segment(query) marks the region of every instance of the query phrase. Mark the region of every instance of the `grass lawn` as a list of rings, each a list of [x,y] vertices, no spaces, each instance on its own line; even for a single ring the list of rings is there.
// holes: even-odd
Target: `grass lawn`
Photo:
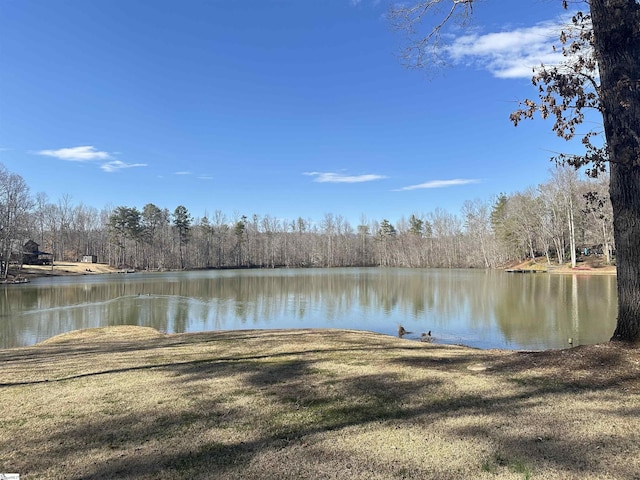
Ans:
[[[32,347],[0,350],[0,472],[21,473],[21,479],[195,479],[484,479],[640,479],[640,350],[617,344],[583,346],[568,350],[532,353],[478,350],[398,339],[373,333],[338,330],[274,330],[165,335],[148,328],[122,326],[72,332]]]

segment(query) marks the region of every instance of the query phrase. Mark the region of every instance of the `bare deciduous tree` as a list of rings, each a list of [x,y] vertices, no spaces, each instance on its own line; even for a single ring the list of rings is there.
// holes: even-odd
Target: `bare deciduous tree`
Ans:
[[[28,188],[23,178],[16,174],[9,173],[1,163],[0,166],[0,278],[7,278],[9,266],[14,245],[18,248],[17,253],[21,262],[22,256],[22,246],[28,231],[29,214],[33,205]]]

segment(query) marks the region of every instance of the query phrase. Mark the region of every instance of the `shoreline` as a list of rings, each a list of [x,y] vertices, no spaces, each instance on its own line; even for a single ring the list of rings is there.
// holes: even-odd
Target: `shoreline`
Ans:
[[[123,273],[123,271],[113,268],[106,264],[98,263],[70,262],[54,262],[53,265],[25,265],[18,271],[10,269],[9,275],[8,279],[28,279],[44,277],[72,276]]]
[[[501,270],[511,273],[537,273],[560,274],[593,275],[617,275],[617,270],[615,265],[607,265],[602,262],[599,257],[587,257],[578,261],[576,267],[571,267],[571,263],[557,264],[551,264],[547,263],[546,258],[539,258],[539,262],[531,259],[505,267]]]
[[[11,271],[5,284],[16,284],[25,283],[34,278],[46,277],[115,274],[146,272],[158,272],[143,270],[121,269],[115,268],[103,263],[61,262],[54,262],[54,265],[31,265],[23,266],[19,272]],[[592,275],[616,275],[616,267],[604,265],[585,263],[581,263],[572,269],[568,264],[558,265],[527,261],[512,266],[495,269],[510,273],[536,273],[559,274]]]

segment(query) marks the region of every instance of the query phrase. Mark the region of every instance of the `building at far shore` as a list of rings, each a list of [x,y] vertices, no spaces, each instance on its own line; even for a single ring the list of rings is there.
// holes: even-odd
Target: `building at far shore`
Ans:
[[[22,263],[26,265],[44,265],[51,264],[51,258],[52,254],[46,252],[40,251],[39,246],[35,241],[29,239],[24,245],[22,251]],[[49,258],[40,258],[45,256]]]

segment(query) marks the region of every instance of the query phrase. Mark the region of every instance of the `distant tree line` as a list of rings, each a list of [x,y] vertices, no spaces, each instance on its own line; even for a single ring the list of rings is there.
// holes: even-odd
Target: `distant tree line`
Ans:
[[[466,201],[458,215],[438,208],[426,213],[414,213],[396,220],[362,218],[355,227],[340,215],[328,213],[316,221],[300,217],[290,220],[264,215],[235,215],[231,217],[218,210],[195,219],[183,204],[171,210],[155,205],[106,207],[101,210],[81,204],[74,204],[68,195],[52,202],[43,192],[32,197],[24,180],[18,175],[10,173],[0,163],[0,263],[2,275],[6,276],[11,259],[20,263],[21,247],[29,238],[38,243],[41,251],[51,253],[55,261],[77,261],[85,255],[96,255],[100,261],[116,267],[151,270],[213,268],[336,267],[356,266],[474,268],[497,268],[511,261],[543,257],[550,263],[576,262],[577,252],[585,248],[598,251],[608,263],[614,248],[612,236],[612,212],[607,192],[608,182],[606,175],[594,180],[581,180],[572,167],[558,167],[552,170],[549,181],[521,192],[497,195],[494,199]]]

